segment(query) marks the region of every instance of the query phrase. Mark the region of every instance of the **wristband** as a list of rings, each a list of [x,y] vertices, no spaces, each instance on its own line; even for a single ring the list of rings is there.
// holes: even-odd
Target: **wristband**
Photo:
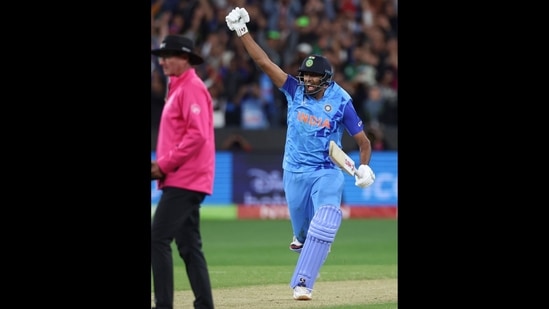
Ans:
[[[248,29],[245,23],[241,23],[234,25],[236,33],[240,37],[245,34],[248,33]]]

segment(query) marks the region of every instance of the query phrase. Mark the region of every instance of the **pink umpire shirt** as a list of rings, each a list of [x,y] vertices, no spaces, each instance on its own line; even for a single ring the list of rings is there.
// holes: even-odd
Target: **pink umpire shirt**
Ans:
[[[213,108],[212,99],[204,83],[196,73],[195,69],[191,68],[178,77],[170,76],[169,88],[166,102],[161,115],[156,151],[156,156],[160,169],[166,174],[165,178],[157,181],[158,189],[165,187],[176,187],[205,193],[211,195],[213,191],[213,183],[215,163],[215,142],[213,120]]]

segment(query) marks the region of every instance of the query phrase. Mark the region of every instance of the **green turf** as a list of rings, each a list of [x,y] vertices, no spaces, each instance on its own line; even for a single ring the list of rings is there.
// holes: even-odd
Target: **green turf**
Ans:
[[[218,220],[216,219],[225,220],[235,220],[237,217],[237,207],[231,204],[231,205],[216,206],[210,207],[202,207],[200,211],[200,215],[203,220]]]
[[[237,220],[237,206],[234,204],[230,204],[220,205],[218,204],[214,206],[210,205],[205,207],[201,207],[200,214],[202,220]],[[153,217],[157,206],[157,204],[151,203],[151,218]]]
[[[287,248],[292,237],[291,226],[289,220],[202,220],[203,247],[208,264],[212,283],[216,288],[270,284],[285,284],[290,281],[298,255]],[[321,271],[322,279],[333,281],[390,278],[397,278],[397,219],[348,219],[343,221],[328,258]],[[183,262],[179,257],[174,245],[172,244],[174,260],[175,290],[190,290]],[[380,306],[367,306],[374,309],[395,308],[388,305]]]

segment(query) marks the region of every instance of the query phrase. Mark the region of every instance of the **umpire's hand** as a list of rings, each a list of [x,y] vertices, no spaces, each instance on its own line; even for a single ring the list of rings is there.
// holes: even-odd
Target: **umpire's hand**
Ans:
[[[156,160],[151,160],[151,178],[152,180],[159,179],[163,178],[165,176],[163,172],[161,170]]]

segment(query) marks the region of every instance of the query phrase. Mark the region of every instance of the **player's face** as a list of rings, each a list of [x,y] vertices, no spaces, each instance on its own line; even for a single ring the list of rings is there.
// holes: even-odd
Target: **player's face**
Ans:
[[[305,86],[305,90],[308,94],[317,90],[321,82],[322,75],[313,73],[304,72],[303,75],[303,81]]]

